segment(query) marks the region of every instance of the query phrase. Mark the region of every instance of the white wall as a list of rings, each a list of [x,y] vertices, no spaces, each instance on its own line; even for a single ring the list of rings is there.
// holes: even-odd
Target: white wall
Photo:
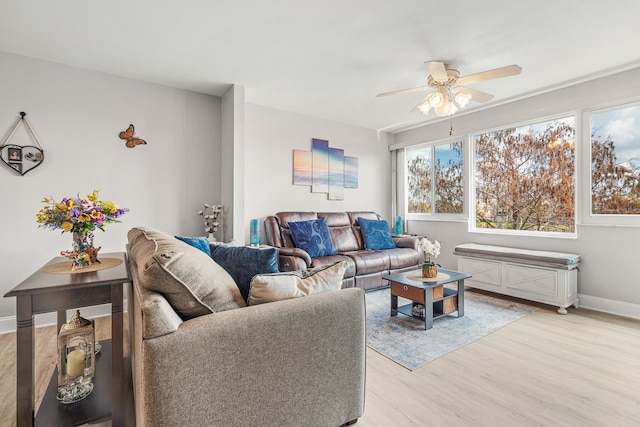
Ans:
[[[56,200],[79,193],[83,195],[97,188],[101,190],[101,197],[132,210],[122,218],[123,223],[109,225],[106,232],[96,231],[95,244],[102,246],[102,253],[125,250],[127,232],[132,226],[143,225],[182,235],[205,235],[198,212],[203,203],[217,203],[220,199],[220,127],[221,113],[220,98],[161,86],[4,53],[0,53],[0,134],[3,139],[23,110],[44,148],[45,159],[42,165],[22,177],[0,162],[0,235],[2,239],[0,246],[0,294],[3,295],[60,252],[71,247],[71,235],[38,228],[34,217],[44,196],[53,196]],[[147,145],[128,149],[117,135],[132,122],[138,136],[148,141]],[[0,298],[0,319],[15,315],[15,298]],[[33,144],[21,126],[10,142],[25,145]]]
[[[259,219],[261,223],[261,238],[264,243],[264,227],[262,223],[266,217],[280,211],[335,211],[366,210],[375,211],[390,221],[391,217],[391,157],[388,147],[391,140],[390,135],[376,131],[255,105],[247,104],[245,114],[245,237],[249,236],[249,223],[251,219]],[[311,193],[310,188],[306,186],[292,185],[293,163],[293,149],[310,151],[312,138],[328,140],[331,147],[344,149],[345,156],[358,157],[359,187],[355,189],[344,189],[344,201],[329,201],[325,193]]]
[[[469,232],[467,222],[410,221],[408,227],[410,232],[429,236],[443,242],[443,252],[439,260],[442,265],[451,268],[457,267],[457,259],[451,252],[457,244],[470,242],[574,253],[581,254],[582,261],[578,277],[581,306],[640,318],[640,300],[639,257],[640,226],[605,226],[587,225],[581,220],[589,206],[581,202],[578,211],[577,239],[522,236],[509,236]],[[563,113],[572,113],[578,110],[603,106],[640,99],[640,68],[612,76],[577,85],[471,114],[454,116],[453,123],[455,133],[462,136],[469,132],[479,131]],[[394,147],[399,147],[447,138],[449,130],[449,120],[418,128],[395,135]],[[589,171],[578,164],[579,185],[588,182]],[[590,142],[588,134],[586,139],[578,141],[582,156],[588,152]]]

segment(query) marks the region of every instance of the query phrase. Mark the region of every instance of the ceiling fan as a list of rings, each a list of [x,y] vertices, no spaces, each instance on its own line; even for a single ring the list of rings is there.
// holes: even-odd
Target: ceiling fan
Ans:
[[[422,99],[411,111],[418,111],[427,115],[432,107],[438,116],[445,116],[454,114],[458,109],[466,106],[471,100],[482,103],[487,102],[492,99],[493,95],[463,86],[482,81],[506,77],[520,74],[522,68],[516,64],[460,77],[459,71],[442,62],[428,60],[425,64],[428,75],[426,86],[412,88],[382,93],[375,96],[380,97],[397,94],[417,92],[431,89],[435,90]]]

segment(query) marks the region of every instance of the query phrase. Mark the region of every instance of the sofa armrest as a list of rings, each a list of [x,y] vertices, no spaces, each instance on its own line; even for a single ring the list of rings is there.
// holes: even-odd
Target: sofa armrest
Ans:
[[[308,253],[302,249],[297,248],[279,247],[278,250],[278,255],[280,259],[279,266],[281,271],[291,271],[305,269],[311,267],[312,260]]]
[[[396,245],[396,247],[407,248],[415,249],[416,251],[420,251],[419,242],[418,243],[418,238],[414,237],[393,237],[393,240]]]
[[[143,372],[142,384],[135,384],[140,396],[136,396],[136,416],[140,425],[176,425],[189,426],[214,425],[317,425],[338,426],[360,417],[364,409],[365,353],[366,345],[364,292],[356,287],[337,291],[210,314],[183,322],[176,332],[142,342],[142,355],[136,357],[136,369]]]
[[[130,316],[136,317],[140,317],[140,324],[142,336],[145,339],[153,338],[175,332],[183,321],[163,295],[157,292],[149,290],[138,285],[133,285],[132,289],[135,313],[130,313]]]

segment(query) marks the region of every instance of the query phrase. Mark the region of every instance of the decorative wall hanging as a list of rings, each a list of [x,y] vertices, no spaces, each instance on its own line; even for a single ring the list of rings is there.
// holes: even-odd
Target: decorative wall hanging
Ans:
[[[133,148],[137,145],[145,145],[148,143],[144,140],[134,136],[135,132],[133,124],[130,124],[127,130],[123,131],[119,133],[119,138],[126,141],[125,145],[129,148]]]
[[[343,149],[329,147],[328,141],[313,138],[312,143],[312,151],[293,150],[293,184],[311,186],[311,192],[328,193],[328,200],[344,200],[344,188],[358,188],[358,158],[345,156]]]
[[[26,173],[40,165],[44,159],[44,153],[41,145],[26,118],[26,112],[20,112],[21,117],[17,119],[0,145],[0,157],[5,164],[21,175],[25,175]],[[29,133],[37,145],[19,145],[7,143],[20,123],[23,123]]]

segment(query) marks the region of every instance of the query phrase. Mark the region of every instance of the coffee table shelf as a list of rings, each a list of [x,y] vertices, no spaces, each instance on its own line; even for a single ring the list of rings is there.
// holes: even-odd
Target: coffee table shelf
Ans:
[[[443,298],[435,299],[433,302],[433,315],[432,317],[434,320],[445,316],[458,310],[458,292],[452,289],[444,288],[443,291],[445,296]],[[418,304],[423,304],[416,302],[412,302],[398,307],[397,311],[405,315],[419,319],[424,320],[424,316],[415,315],[413,312],[413,308]]]

